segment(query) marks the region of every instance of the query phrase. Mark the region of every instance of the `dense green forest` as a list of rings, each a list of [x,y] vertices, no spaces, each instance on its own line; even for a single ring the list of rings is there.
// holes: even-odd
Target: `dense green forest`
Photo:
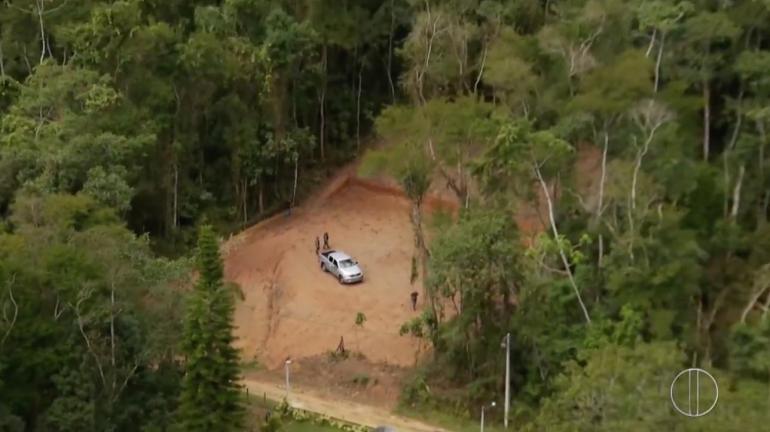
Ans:
[[[501,338],[511,331],[514,405],[517,422],[532,431],[758,430],[770,421],[770,177],[767,148],[770,123],[770,3],[766,0],[123,0],[5,0],[0,7],[0,431],[210,430],[218,415],[231,414],[220,430],[239,430],[242,412],[233,389],[235,353],[228,351],[231,323],[206,316],[232,314],[232,292],[223,284],[212,231],[198,228],[208,222],[222,235],[292,205],[339,165],[362,155],[364,173],[387,172],[399,180],[411,201],[415,243],[414,274],[422,274],[429,306],[420,318],[403,325],[404,337],[422,338],[434,351],[403,391],[403,404],[471,414],[503,391]],[[706,422],[683,423],[669,405],[667,388],[674,373],[693,364],[709,369],[720,381],[720,407]],[[449,187],[461,205],[458,218],[430,218],[422,202],[433,183]],[[539,209],[544,231],[532,242],[510,217],[524,209]],[[598,157],[596,172],[577,174],[574,161],[591,148]],[[205,395],[221,395],[209,418],[195,418]],[[194,290],[186,290],[194,264],[200,275]],[[214,358],[200,358],[201,349],[218,352]],[[222,385],[208,388],[214,375]]]

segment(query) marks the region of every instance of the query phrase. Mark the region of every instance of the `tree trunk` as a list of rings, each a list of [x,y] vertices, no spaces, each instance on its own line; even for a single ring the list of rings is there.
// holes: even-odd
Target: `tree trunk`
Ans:
[[[758,118],[756,125],[759,136],[758,163],[758,184],[763,185],[765,184],[765,149],[767,142],[767,135],[764,121]],[[758,208],[758,221],[762,222],[766,220],[768,204],[770,199],[767,193],[765,193]]]
[[[587,324],[591,325],[591,320],[576,283],[569,263],[563,248],[559,240],[559,235],[555,221],[553,206],[549,190],[541,174],[539,165],[534,167],[536,175],[544,193],[547,202],[549,219],[554,239],[557,243],[561,259],[571,285],[578,301]]]
[[[660,72],[662,60],[662,57],[664,49],[665,37],[665,33],[661,33],[660,43],[657,55],[655,67],[654,89],[654,93],[658,92],[660,80]]]
[[[178,225],[178,187],[179,183],[178,178],[178,164],[176,159],[173,164],[173,176],[174,180],[173,197],[172,222],[172,226],[175,230]]]
[[[296,79],[293,78],[292,81],[291,89],[292,111],[292,119],[294,124],[294,128],[298,128],[299,124],[297,116],[296,89]]]
[[[426,12],[428,17],[428,21],[432,27],[431,30],[427,45],[427,49],[424,63],[421,70],[417,70],[417,83],[418,97],[421,105],[423,105],[427,102],[423,90],[423,82],[424,74],[428,69],[432,53],[433,44],[438,24],[439,16],[434,21],[432,18],[429,2],[426,0]]]
[[[639,152],[637,156],[632,178],[631,203],[630,208],[635,211],[636,205],[636,191],[638,179],[638,175],[640,171],[643,159],[649,151],[649,147],[654,137],[657,130],[663,123],[660,123],[653,126],[646,138],[642,148]]]
[[[482,57],[482,61],[481,63],[479,72],[475,81],[473,91],[474,95],[477,94],[478,88],[478,86],[482,78],[485,66],[486,59],[487,57],[488,47],[486,43],[485,42]]]
[[[743,117],[742,110],[742,104],[744,93],[743,82],[741,82],[736,111],[736,119],[730,141],[722,156],[723,156],[724,187],[726,192],[730,187],[729,157],[737,142],[741,130]],[[724,198],[723,209],[724,217],[728,218],[729,200],[729,195],[725,193]]]
[[[393,41],[395,26],[395,21],[394,0],[391,0],[390,5],[391,20],[390,23],[388,39],[388,46],[387,69],[387,76],[391,93],[392,103],[394,104],[396,103],[395,92],[395,88],[392,76],[392,68],[393,46]]]
[[[0,41],[0,79],[1,79],[5,78],[5,74],[4,57],[2,46],[2,41]]]
[[[361,115],[361,106],[362,84],[362,72],[364,65],[362,61],[358,71],[358,86],[357,91],[356,114],[356,137],[357,153],[360,153],[361,144],[360,137],[360,127],[361,123],[360,119]]]
[[[608,148],[608,143],[609,141],[608,134],[605,129],[604,136],[604,142],[602,154],[601,169],[599,189],[599,193],[597,209],[596,214],[597,219],[600,219],[603,211],[603,205],[604,191],[606,179],[606,167]]]
[[[258,203],[259,213],[260,215],[264,214],[264,194],[263,179],[260,175],[260,177],[258,180]]]
[[[45,5],[44,0],[36,0],[36,10],[38,17],[39,25],[40,29],[41,45],[41,53],[39,63],[42,64],[45,58],[46,48],[46,38],[45,33],[43,16],[44,12],[44,7]]]
[[[646,57],[649,57],[656,41],[657,29],[653,29],[653,32],[651,37],[650,38],[650,42],[646,51],[645,54]]]
[[[73,309],[77,322],[79,330],[86,344],[86,348],[91,355],[97,367],[103,388],[107,389],[108,387],[101,361],[96,353],[90,340],[85,330],[85,326],[80,309],[80,306],[87,298],[80,298]]]
[[[5,310],[5,305],[3,302],[2,307],[3,319],[7,324],[8,327],[4,333],[2,339],[0,339],[0,352],[2,348],[7,338],[8,338],[14,327],[18,316],[19,309],[18,304],[15,299],[13,293],[13,286],[15,282],[15,275],[11,275],[11,279],[7,284],[8,290],[8,294],[11,304],[13,307],[13,314],[11,318],[7,318]]]
[[[22,48],[24,56],[23,56],[25,64],[27,68],[28,74],[31,75],[33,74],[33,69],[29,60],[29,58],[26,45],[23,45]]]
[[[704,161],[708,161],[709,157],[710,141],[710,84],[708,80],[704,78],[702,85],[703,87],[703,102],[704,106],[703,113],[703,152],[703,157]]]
[[[299,155],[297,154],[294,158],[294,177],[292,195],[291,205],[290,208],[293,208],[295,205],[296,194],[298,181],[298,165]]]
[[[172,144],[167,144],[163,150],[162,159],[162,169],[164,170],[163,189],[164,208],[163,223],[164,234],[167,236],[171,235],[176,229],[176,209],[177,183],[175,179],[176,156]]]
[[[114,394],[116,387],[116,377],[115,373],[116,369],[116,355],[115,332],[114,319],[115,321],[115,285],[113,280],[110,285],[111,290],[110,311],[110,339],[111,361],[112,371],[113,369],[112,378],[112,394]]]
[[[604,142],[602,154],[601,169],[599,189],[599,194],[596,215],[597,228],[601,232],[601,220],[603,209],[604,190],[606,178],[607,155],[608,149],[608,140],[609,142],[608,134],[605,127],[604,136]],[[602,268],[604,248],[603,235],[599,232],[599,244],[598,267]]]
[[[249,215],[248,214],[248,183],[246,179],[243,179],[241,188],[242,190],[241,194],[242,196],[242,200],[243,218],[244,224],[248,222]]]
[[[733,222],[735,222],[737,218],[739,211],[740,204],[741,190],[743,180],[745,172],[745,166],[741,164],[739,171],[738,177],[733,191],[733,202],[732,209],[730,215]]]
[[[747,318],[749,314],[754,308],[760,299],[767,289],[767,286],[762,286],[755,290],[746,306],[745,307],[741,315],[741,323],[745,323]]]
[[[276,142],[281,142],[286,135],[287,123],[286,119],[287,117],[286,101],[288,89],[288,84],[287,79],[282,72],[276,72],[272,81],[271,102],[273,122],[274,138]]]
[[[701,340],[703,332],[702,318],[703,314],[703,294],[699,294],[697,298],[696,320],[695,343],[696,352],[693,354],[695,355],[699,354],[697,350],[703,350]],[[693,368],[696,364],[696,360],[693,360]]]
[[[760,184],[764,184],[764,167],[766,162],[765,159],[765,148],[767,140],[767,136],[765,128],[765,125],[762,120],[757,120],[756,124],[760,139],[759,142],[758,156],[759,160],[757,161],[758,165],[759,176]]]
[[[324,43],[322,47],[322,76],[323,74],[320,98],[320,130],[319,137],[321,161],[325,161],[325,101],[327,81],[326,72],[327,74],[327,45]]]
[[[410,218],[413,226],[415,247],[420,258],[421,272],[421,280],[423,287],[423,296],[429,300],[432,312],[437,322],[439,317],[437,311],[435,295],[427,283],[427,268],[428,254],[423,232],[422,227],[422,197],[412,201],[411,217]]]

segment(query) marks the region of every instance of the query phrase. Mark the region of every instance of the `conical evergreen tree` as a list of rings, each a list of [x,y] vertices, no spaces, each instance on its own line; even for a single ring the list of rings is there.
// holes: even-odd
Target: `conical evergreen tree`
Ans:
[[[233,291],[223,283],[223,267],[216,238],[211,227],[205,226],[200,229],[197,252],[198,280],[189,300],[184,330],[183,350],[186,357],[186,371],[183,381],[179,413],[179,428],[186,431],[237,431],[243,429],[244,410],[239,382],[238,352],[233,346],[233,324],[234,304]]]

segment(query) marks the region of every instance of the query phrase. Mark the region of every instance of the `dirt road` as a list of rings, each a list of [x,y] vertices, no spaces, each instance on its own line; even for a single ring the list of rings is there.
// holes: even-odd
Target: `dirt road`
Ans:
[[[320,396],[300,387],[292,386],[288,400],[291,406],[321,414],[334,418],[370,427],[385,426],[392,426],[400,432],[448,432],[447,430],[420,422],[416,420],[401,417],[379,408],[345,401],[333,400]],[[258,397],[264,395],[269,399],[280,401],[286,396],[285,388],[278,384],[246,379],[243,383],[251,395]]]

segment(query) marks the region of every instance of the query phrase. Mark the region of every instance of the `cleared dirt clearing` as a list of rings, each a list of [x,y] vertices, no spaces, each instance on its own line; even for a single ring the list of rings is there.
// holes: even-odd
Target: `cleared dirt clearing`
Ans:
[[[235,321],[239,347],[245,359],[256,358],[268,367],[278,367],[286,357],[298,358],[321,354],[334,350],[343,336],[346,349],[362,353],[372,361],[404,366],[413,365],[418,346],[411,338],[398,335],[399,327],[418,313],[411,310],[409,295],[412,290],[422,291],[418,280],[413,287],[409,283],[413,245],[408,201],[396,193],[384,193],[358,183],[345,180],[313,201],[290,215],[281,214],[238,235],[224,245],[226,278],[239,284],[246,298],[237,305]],[[320,271],[314,248],[315,236],[323,236],[324,230],[329,233],[331,246],[345,251],[360,261],[366,274],[362,284],[341,285],[330,275]],[[361,328],[354,325],[357,312],[365,313],[366,321]]]

